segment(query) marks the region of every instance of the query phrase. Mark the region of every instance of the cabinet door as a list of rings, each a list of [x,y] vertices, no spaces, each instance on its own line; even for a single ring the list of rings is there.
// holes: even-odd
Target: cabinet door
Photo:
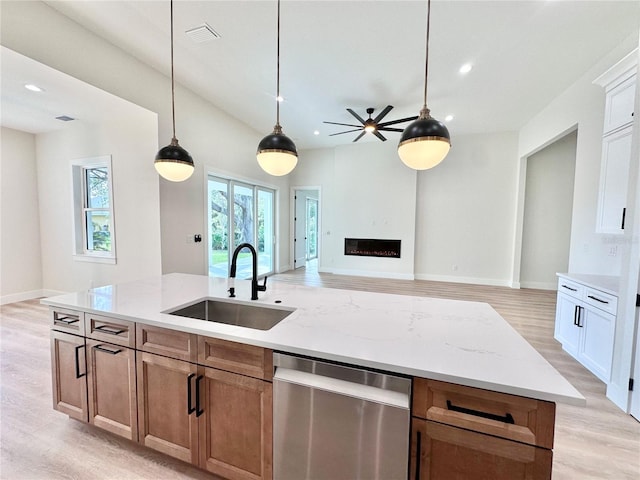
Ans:
[[[608,383],[610,379],[612,361],[615,326],[615,316],[592,307],[583,307],[580,322],[583,332],[583,336],[580,348],[579,360],[593,373],[603,382]]]
[[[143,352],[138,352],[136,360],[137,366],[139,442],[146,446],[187,462],[196,464],[198,459],[197,452],[197,420],[194,407],[195,401],[193,394],[197,367],[190,363]]]
[[[555,331],[554,338],[562,344],[564,350],[576,358],[579,350],[581,330],[577,325],[577,318],[579,314],[579,307],[576,300],[569,296],[559,292],[557,298]]]
[[[197,389],[202,403],[202,413],[199,426],[200,438],[200,467],[230,480],[247,479],[272,479],[272,383],[261,380],[201,366]]]
[[[623,233],[623,217],[625,213],[626,200],[628,188],[628,176],[631,156],[632,134],[632,125],[618,132],[603,137],[603,147],[599,193],[599,197],[596,230],[601,233]]]
[[[434,422],[412,418],[412,435],[410,480],[551,480],[552,462],[552,450],[545,449]]]
[[[636,80],[636,76],[633,75],[609,90],[606,95],[604,130],[605,134],[633,122],[635,97]]]
[[[115,434],[134,441],[138,441],[135,362],[135,350],[116,345],[87,339],[87,346],[88,366],[87,371],[88,379],[89,423]]]
[[[51,331],[51,354],[52,378],[53,408],[68,415],[73,418],[84,421],[88,421],[86,368],[85,345],[85,338],[56,331]]]

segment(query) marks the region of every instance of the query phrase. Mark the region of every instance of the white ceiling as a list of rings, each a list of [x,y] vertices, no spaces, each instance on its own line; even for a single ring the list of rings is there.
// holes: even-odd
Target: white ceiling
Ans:
[[[516,130],[629,35],[638,35],[640,20],[640,1],[466,1],[432,0],[429,73],[429,105],[433,116],[441,120],[449,113],[455,117],[448,125],[451,135]],[[364,117],[367,106],[380,110],[388,104],[396,106],[385,120],[417,115],[422,103],[426,1],[375,1],[283,0],[281,7],[281,92],[286,101],[281,106],[281,125],[301,149],[350,143],[357,133],[329,137],[343,128],[322,124],[323,120],[354,124],[354,119],[345,110],[348,106]],[[174,1],[176,80],[265,135],[270,133],[275,122],[276,60],[276,0]],[[169,76],[169,1],[80,1],[58,0],[45,3],[156,69]],[[195,43],[183,32],[206,22],[222,37],[207,43]],[[457,71],[467,61],[475,66],[465,77]],[[3,124],[5,115],[5,75],[12,75],[3,68]],[[396,143],[400,133],[385,133],[389,140]],[[361,141],[380,141],[368,134]],[[38,128],[35,115],[33,130]]]

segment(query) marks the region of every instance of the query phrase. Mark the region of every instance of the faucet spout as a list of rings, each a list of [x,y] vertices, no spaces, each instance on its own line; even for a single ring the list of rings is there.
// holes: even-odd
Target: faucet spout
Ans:
[[[257,265],[257,253],[254,247],[248,243],[243,243],[238,245],[234,251],[232,256],[232,260],[230,268],[229,278],[235,278],[237,267],[237,258],[240,251],[246,248],[251,252],[252,258],[252,272],[251,295],[251,300],[258,300],[258,291],[266,291],[266,276],[265,279],[265,285],[261,286],[258,286],[257,274],[258,270]],[[233,294],[233,292],[229,292]]]

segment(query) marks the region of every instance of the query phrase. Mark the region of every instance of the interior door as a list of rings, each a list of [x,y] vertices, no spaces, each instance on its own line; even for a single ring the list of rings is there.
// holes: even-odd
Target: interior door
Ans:
[[[636,316],[635,318],[636,322],[635,345],[635,359],[633,365],[632,373],[636,383],[631,394],[630,414],[638,420],[640,421],[640,307],[636,306]],[[637,295],[640,296],[640,279],[639,277]]]
[[[300,191],[296,191],[295,196],[295,214],[294,221],[295,225],[294,248],[294,268],[304,267],[306,263],[306,205],[305,196]]]

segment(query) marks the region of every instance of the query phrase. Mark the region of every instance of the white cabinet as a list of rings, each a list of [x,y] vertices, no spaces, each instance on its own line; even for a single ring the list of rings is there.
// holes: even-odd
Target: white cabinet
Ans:
[[[617,297],[606,292],[560,276],[558,287],[555,330],[554,336],[562,345],[565,350],[580,362],[602,381],[608,383],[610,378],[615,330],[617,302]]]
[[[602,156],[596,226],[596,233],[622,234],[624,229],[624,219],[626,212],[626,201],[628,189],[628,175],[631,157],[632,131],[634,115],[637,72],[637,52],[634,51],[593,82],[605,88],[605,107],[602,146]]]

